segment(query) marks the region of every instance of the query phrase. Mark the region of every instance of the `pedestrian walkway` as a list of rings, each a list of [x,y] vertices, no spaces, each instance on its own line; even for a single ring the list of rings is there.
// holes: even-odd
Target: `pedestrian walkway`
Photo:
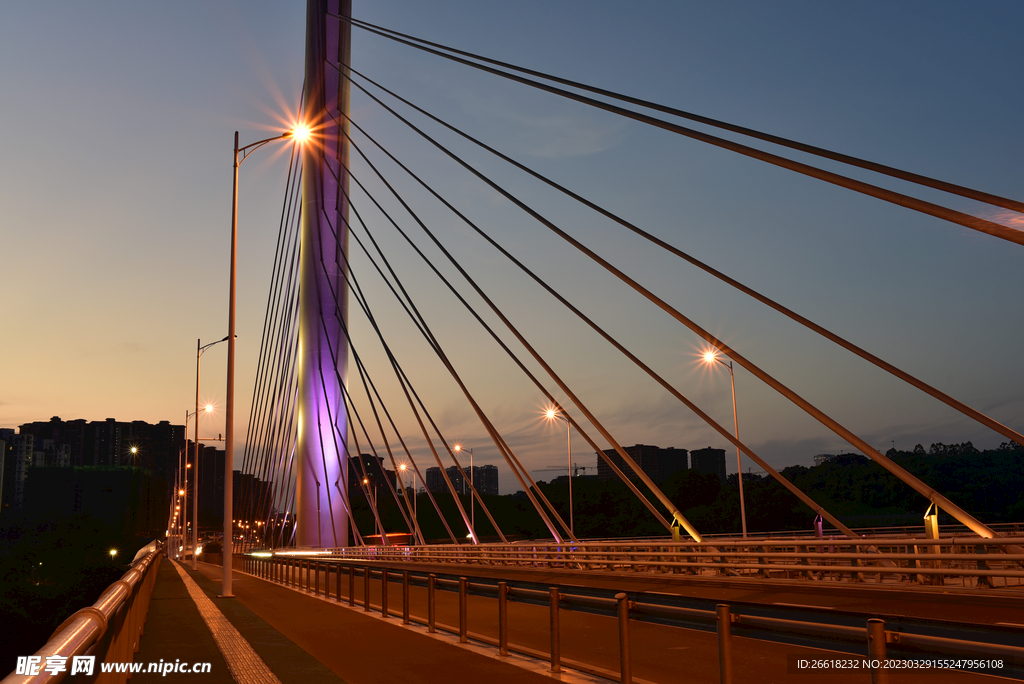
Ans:
[[[350,684],[479,684],[549,684],[553,681],[577,684],[596,680],[580,673],[549,674],[547,663],[513,655],[500,659],[496,649],[459,645],[458,638],[426,634],[425,629],[402,627],[400,618],[384,619],[344,605],[247,575],[235,572],[232,581],[232,590],[241,606],[251,610],[274,629],[278,630]],[[221,566],[199,563],[199,572],[220,587]],[[267,661],[284,683],[289,684],[272,661]]]
[[[136,663],[182,663],[187,664],[210,663],[210,673],[196,674],[191,672],[139,673],[131,681],[148,682],[190,681],[194,684],[234,684],[278,681],[282,684],[306,684],[310,682],[329,684],[347,684],[342,679],[235,599],[217,599],[219,587],[200,573],[192,573],[187,567],[164,561],[160,566],[139,651],[134,658]],[[230,666],[218,644],[219,639],[231,662]],[[217,639],[203,615],[214,623]],[[187,582],[192,584],[191,594]]]
[[[587,678],[564,674],[560,677],[543,672],[544,664],[537,662],[518,667],[486,653],[407,628],[340,605],[236,572],[232,581],[235,598],[219,599],[221,567],[200,563],[196,573],[186,565],[164,561],[160,566],[136,663],[180,663],[185,664],[210,663],[210,673],[174,672],[143,672],[132,676],[133,683],[189,681],[193,684],[256,684],[260,682],[287,684],[391,684],[449,684],[463,682],[485,682],[489,684],[549,684],[553,679],[577,683]],[[242,667],[227,662],[237,657]]]

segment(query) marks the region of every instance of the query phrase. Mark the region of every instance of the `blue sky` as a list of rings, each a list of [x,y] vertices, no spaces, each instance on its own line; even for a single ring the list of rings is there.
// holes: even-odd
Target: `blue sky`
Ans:
[[[0,426],[60,417],[181,422],[193,396],[195,340],[212,341],[225,335],[232,134],[239,129],[243,144],[276,134],[296,109],[303,76],[304,2],[22,3],[8,5],[0,31],[0,127],[7,132],[0,175],[5,332],[0,341]],[[356,30],[352,61],[356,68],[515,158],[1019,431],[1024,425],[1021,247],[465,69]],[[1013,198],[1023,197],[1019,28],[1024,12],[1019,3],[871,2],[535,2],[505,3],[354,0],[355,17],[453,46]],[[536,208],[879,448],[968,440],[992,448],[1003,440],[670,257],[460,144],[458,149]],[[700,340],[595,268],[496,194],[447,163],[364,97],[353,97],[353,117],[489,231],[727,427],[732,419],[727,375],[705,372],[696,361]],[[625,363],[456,221],[402,179],[402,191],[622,442],[694,448],[728,445]],[[374,231],[389,247],[484,406],[527,462],[539,468],[564,462],[564,437],[536,419],[542,400],[376,219]],[[245,426],[288,158],[280,149],[260,151],[242,168],[238,430]],[[810,464],[814,454],[851,448],[740,370],[736,371],[741,437],[774,465]],[[368,272],[365,283],[446,435],[475,447],[477,463],[498,462],[481,426]],[[204,356],[202,396],[223,403],[224,351],[216,347]],[[920,190],[918,195],[1015,226],[1022,218]],[[352,320],[356,342],[378,361],[362,321]],[[592,466],[593,457],[574,433],[575,460]],[[402,429],[415,440],[414,422],[406,415]],[[220,415],[200,430],[217,434]]]

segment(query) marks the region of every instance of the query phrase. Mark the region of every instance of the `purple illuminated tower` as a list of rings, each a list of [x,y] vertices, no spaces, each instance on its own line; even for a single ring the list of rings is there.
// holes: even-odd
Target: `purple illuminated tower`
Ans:
[[[310,143],[303,147],[300,270],[299,375],[297,459],[297,546],[331,547],[348,545],[348,519],[342,495],[346,490],[347,458],[345,451],[347,425],[342,388],[347,376],[348,343],[346,334],[348,298],[343,255],[348,251],[348,181],[348,82],[333,65],[348,65],[350,54],[350,24],[336,17],[351,17],[351,0],[308,0],[304,102],[304,120],[313,132]]]

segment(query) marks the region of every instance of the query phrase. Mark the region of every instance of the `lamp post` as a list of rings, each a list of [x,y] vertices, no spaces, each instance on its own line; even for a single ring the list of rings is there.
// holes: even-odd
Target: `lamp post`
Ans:
[[[184,481],[179,494],[182,498],[182,509],[180,513],[182,521],[182,546],[188,549],[188,535],[187,530],[188,508],[187,504],[188,490],[188,469],[192,467],[192,463],[188,462],[187,455],[187,441],[184,453]],[[186,409],[185,430],[186,436],[189,419],[196,418],[195,427],[195,433],[197,441],[199,408],[194,412],[190,412]],[[198,499],[198,465],[193,475],[193,506],[195,511]],[[195,547],[197,543],[197,520],[193,519],[193,552],[192,567],[196,570]],[[198,442],[196,442],[195,458],[194,462],[198,464]],[[212,406],[208,405],[204,408],[204,412],[212,411]]]
[[[195,454],[193,462],[197,465],[193,478],[193,542],[192,569],[197,570],[197,554],[195,550],[198,546],[198,489],[199,467],[198,418],[194,427],[194,444]],[[203,352],[207,349],[215,345],[228,340],[227,335],[223,339],[201,346],[201,340],[197,339],[196,391],[195,400],[195,416],[199,413],[200,360]],[[207,413],[212,411],[212,406],[208,405],[204,408]]]
[[[734,417],[734,432],[737,442],[739,442],[738,427],[738,419],[733,364],[731,360],[727,362],[721,359],[718,350],[714,349],[704,351],[703,360],[706,364],[712,365],[716,362],[720,363],[729,369],[731,382]],[[742,474],[741,451],[738,444],[736,450],[737,456],[738,478],[742,533],[743,537],[747,538],[747,529],[743,488]]]
[[[377,486],[375,480],[371,489],[369,478],[363,478],[363,484],[367,486],[367,489],[370,496],[370,502],[374,512],[374,522],[375,530],[381,535],[381,545],[383,545],[383,536],[384,532],[378,523],[379,512],[377,510]]]
[[[475,526],[475,498],[474,494],[475,488],[473,458],[473,449],[464,447],[460,444],[455,444],[453,448],[455,452],[467,451],[469,452],[471,461],[469,471],[471,514],[471,524],[474,534],[476,533]]]
[[[234,134],[234,149],[230,249],[227,379],[225,411],[225,474],[224,485],[223,568],[221,598],[233,597],[232,591],[233,481],[233,445],[235,340],[236,336],[237,227],[238,187],[238,168],[253,151],[271,142],[288,138],[301,142],[308,138],[310,133],[306,127],[297,125],[291,130],[281,135],[259,141],[240,148],[238,130]]]
[[[573,471],[571,457],[571,426],[567,417],[562,411],[552,407],[545,410],[544,417],[550,421],[557,419],[561,419],[566,422],[567,430],[568,477],[570,532],[571,536],[575,537],[573,509],[572,484]]]
[[[414,502],[413,509],[413,519],[414,541],[416,536],[415,532],[418,530],[418,498],[415,489],[415,475],[413,475],[412,480],[413,498]],[[402,488],[406,503],[408,506],[408,490],[405,485],[404,476],[408,469],[408,466],[405,462],[398,465]]]

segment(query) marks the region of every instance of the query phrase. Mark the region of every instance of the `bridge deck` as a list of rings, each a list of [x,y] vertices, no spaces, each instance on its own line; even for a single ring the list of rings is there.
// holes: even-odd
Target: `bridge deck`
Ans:
[[[173,663],[177,660],[190,664],[208,662],[212,665],[211,673],[199,675],[207,684],[231,684],[235,682],[226,662],[196,604],[186,588],[185,582],[170,562],[164,562],[159,569],[145,629],[135,661],[146,664],[157,662]],[[220,588],[200,573],[185,571],[266,664],[282,684],[298,684],[312,681],[343,684],[343,680],[239,602],[215,598]],[[142,673],[132,678],[141,682],[173,679],[176,675],[172,672],[165,676],[157,673]],[[178,674],[178,678],[198,676]]]
[[[233,582],[237,600],[225,602],[225,612],[261,653],[271,651],[243,630],[244,620],[256,620],[278,638],[313,657],[345,681],[355,684],[378,682],[486,682],[490,684],[551,681],[546,662],[514,656],[517,668],[498,658],[496,648],[457,645],[457,637],[427,636],[422,629],[400,627],[401,617],[381,619],[377,608],[370,614],[303,591],[268,582],[236,571]],[[712,683],[719,681],[716,636],[712,633],[639,622],[632,627],[634,681]],[[819,672],[788,672],[787,656],[814,657],[844,655],[803,646],[737,638],[733,656],[736,682],[775,681],[820,681]],[[562,616],[562,657],[587,662],[611,672],[619,667],[614,625],[607,617],[569,611]],[[543,655],[547,649],[548,631],[546,608],[512,602],[509,613],[510,628],[517,642]],[[892,673],[891,683],[925,681],[934,684],[979,681],[983,674],[941,671]],[[496,622],[486,616],[494,606],[479,606],[488,598],[469,596],[472,632],[496,638]],[[457,625],[457,597],[450,592],[438,592],[438,624]],[[200,564],[200,573],[191,573],[210,596],[219,588],[220,566]],[[868,672],[829,672],[829,681],[841,684],[868,681]],[[283,682],[329,680],[304,678],[290,679],[286,669],[291,663],[264,656]],[[421,591],[412,593],[412,614],[422,617],[426,609]],[[555,678],[565,682],[596,681],[589,676],[565,673]],[[391,587],[392,611],[401,609],[400,587]],[[371,582],[372,597],[380,597],[379,580]],[[356,594],[362,596],[361,579]]]
[[[220,567],[200,563],[200,572],[186,571],[283,684],[331,683],[366,684],[400,682],[428,684],[457,681],[511,684],[552,681],[540,672],[544,664],[534,664],[535,672],[385,622],[336,605],[235,572],[233,583],[234,599],[218,599]],[[170,562],[161,565],[144,633],[135,662],[211,662],[213,672],[199,676],[205,684],[232,684],[235,680],[181,578]],[[143,673],[134,676],[132,681],[167,681],[193,679],[198,675]],[[562,681],[583,681],[580,677]]]

